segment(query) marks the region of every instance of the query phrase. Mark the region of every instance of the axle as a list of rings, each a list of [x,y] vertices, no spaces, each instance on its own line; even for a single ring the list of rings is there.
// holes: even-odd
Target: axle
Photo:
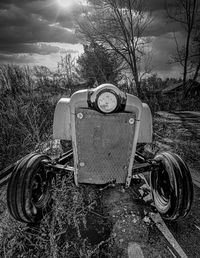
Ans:
[[[51,160],[52,161],[46,160],[44,160],[43,163],[48,170],[50,172],[54,174],[60,173],[63,174],[71,172],[74,172],[74,167],[68,165],[67,163],[71,160],[73,159],[73,149],[70,149],[59,157]],[[154,160],[147,160],[143,155],[138,152],[136,152],[135,157],[135,163],[133,166],[132,173],[133,175],[140,174],[152,171],[152,170],[159,169],[161,164],[158,162]],[[23,158],[22,158],[1,171],[0,174],[0,186],[2,186],[6,184],[9,180],[11,174],[13,170],[20,162]]]

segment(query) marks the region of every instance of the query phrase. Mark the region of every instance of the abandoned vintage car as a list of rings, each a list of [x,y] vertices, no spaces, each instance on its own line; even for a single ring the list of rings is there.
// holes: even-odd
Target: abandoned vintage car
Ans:
[[[86,184],[104,185],[112,182],[127,187],[134,187],[134,181],[135,175],[145,175],[144,180],[147,174],[149,179],[145,181],[149,186],[152,197],[152,201],[154,206],[164,219],[170,220],[174,220],[185,217],[190,210],[193,198],[193,185],[189,169],[182,159],[176,154],[168,152],[162,152],[158,154],[152,159],[148,159],[143,155],[136,151],[137,144],[142,143],[152,143],[152,117],[151,112],[147,104],[142,103],[138,97],[123,92],[115,86],[111,84],[102,84],[96,88],[77,91],[69,98],[61,98],[57,104],[54,115],[53,128],[53,135],[55,139],[65,140],[72,142],[72,148],[63,154],[58,158],[52,159],[46,155],[34,153],[28,155],[6,170],[5,169],[4,174],[10,172],[10,177],[8,181],[7,194],[7,203],[10,214],[17,220],[27,223],[33,223],[39,221],[46,212],[51,201],[51,186],[53,178],[57,174],[68,175],[68,173],[73,173],[74,181],[75,185]]]

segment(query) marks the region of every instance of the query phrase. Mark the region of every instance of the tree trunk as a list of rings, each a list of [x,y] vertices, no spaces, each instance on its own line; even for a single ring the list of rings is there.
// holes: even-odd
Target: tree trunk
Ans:
[[[200,60],[196,68],[195,73],[193,77],[194,82],[198,77],[200,69]]]
[[[186,84],[187,74],[188,58],[189,54],[190,38],[190,32],[188,32],[186,44],[185,56],[184,63],[183,79],[184,94],[185,92],[186,94],[186,86],[185,88]]]

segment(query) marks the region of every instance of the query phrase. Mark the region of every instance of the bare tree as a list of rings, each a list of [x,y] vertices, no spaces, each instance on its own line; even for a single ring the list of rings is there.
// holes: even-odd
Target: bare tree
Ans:
[[[125,66],[125,68],[130,70],[135,83],[138,95],[141,95],[140,73],[139,69],[140,63],[145,54],[144,48],[147,43],[144,33],[151,21],[152,20],[150,14],[145,10],[143,0],[104,0],[98,1],[94,0],[90,0],[91,6],[90,4],[91,9],[83,14],[82,19],[78,21],[78,28],[80,33],[84,36],[87,41],[92,42],[92,41],[102,45],[115,54],[116,58]]]
[[[196,25],[197,27],[198,9],[198,0],[176,0],[173,2],[174,6],[170,8],[167,5],[167,10],[169,18],[172,19],[180,24],[186,34],[186,39],[184,43],[179,43],[174,33],[175,44],[176,43],[177,54],[174,59],[177,62],[183,67],[183,84],[185,85],[188,75],[189,74],[194,71],[194,56],[192,52],[196,49],[197,45],[195,44],[194,43],[197,31],[198,31]],[[199,69],[197,69],[197,74]]]
[[[74,59],[70,53],[67,53],[63,58],[61,55],[61,58],[57,65],[57,70],[58,74],[63,78],[61,79],[65,79],[67,83],[71,85],[73,81],[77,76],[76,68],[76,64],[75,57]]]

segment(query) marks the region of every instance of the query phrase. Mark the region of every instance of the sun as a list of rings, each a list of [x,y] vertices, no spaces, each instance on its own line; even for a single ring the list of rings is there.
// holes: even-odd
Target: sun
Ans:
[[[57,0],[59,6],[63,8],[67,8],[72,6],[72,4],[73,6],[76,1],[77,0]]]
[[[62,8],[69,8],[76,4],[79,4],[86,5],[87,1],[85,0],[57,0],[58,5]]]

